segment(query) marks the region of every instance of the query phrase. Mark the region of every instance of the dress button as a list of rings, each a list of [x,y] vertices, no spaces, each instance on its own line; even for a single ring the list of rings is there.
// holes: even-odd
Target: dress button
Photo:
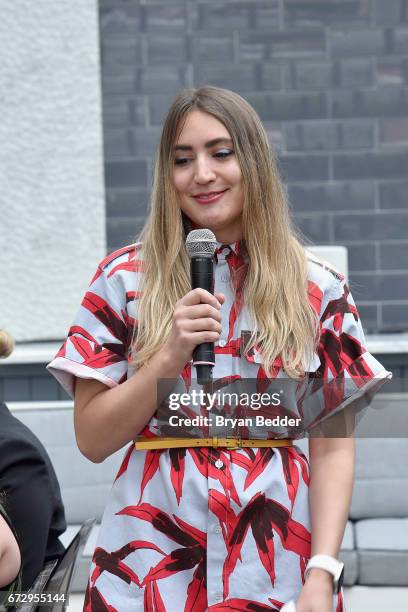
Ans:
[[[222,468],[224,465],[223,461],[222,461],[219,459],[215,461],[215,466],[218,468]]]
[[[220,592],[216,592],[214,595],[214,596],[217,601],[219,600],[223,601],[223,594]]]
[[[216,526],[214,530],[215,533],[219,534],[223,531],[222,530],[220,526]]]
[[[229,276],[226,274],[222,274],[221,277],[221,281],[224,283],[228,283],[229,281]]]
[[[220,347],[225,347],[226,345],[226,341],[224,340],[220,340],[218,343]]]

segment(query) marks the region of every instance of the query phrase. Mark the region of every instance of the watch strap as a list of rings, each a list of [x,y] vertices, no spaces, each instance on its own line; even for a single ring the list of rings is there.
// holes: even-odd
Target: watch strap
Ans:
[[[334,592],[337,593],[339,592],[342,585],[343,574],[344,570],[344,564],[333,557],[329,555],[321,554],[317,554],[310,558],[305,570],[305,577],[307,577],[308,571],[314,568],[322,569],[327,571],[333,576],[333,580]]]

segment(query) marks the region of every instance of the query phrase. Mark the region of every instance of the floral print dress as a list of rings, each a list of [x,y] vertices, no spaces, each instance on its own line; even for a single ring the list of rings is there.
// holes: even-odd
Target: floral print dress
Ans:
[[[311,548],[311,528],[308,500],[309,470],[308,459],[298,446],[229,449],[220,447],[180,448],[139,451],[132,444],[125,450],[122,463],[110,492],[93,557],[84,607],[85,611],[217,612],[230,610],[273,611],[299,596]],[[120,384],[133,374],[128,351],[133,327],[136,323],[140,283],[143,273],[143,244],[137,243],[113,252],[100,263],[87,291],[66,340],[48,368],[72,396],[74,377],[95,379],[110,387]],[[356,381],[355,394],[360,394],[374,383],[379,384],[391,375],[367,350],[357,310],[343,276],[308,253],[309,298],[320,319],[320,343],[308,370],[323,379]],[[261,354],[256,347],[244,358],[242,349],[250,334],[251,327],[241,291],[249,260],[244,240],[227,245],[218,242],[214,258],[214,291],[224,293],[226,299],[221,309],[223,332],[215,347],[214,380],[221,388],[224,380],[248,377],[262,383],[265,378]],[[341,410],[347,402],[329,396],[325,405],[304,404],[302,416],[311,424],[335,409]],[[188,388],[193,373],[189,362],[178,378]],[[345,612],[344,600],[342,591],[333,597],[333,610]],[[154,435],[157,420],[154,415],[141,434],[145,436]],[[278,358],[273,365],[273,376],[287,378]]]

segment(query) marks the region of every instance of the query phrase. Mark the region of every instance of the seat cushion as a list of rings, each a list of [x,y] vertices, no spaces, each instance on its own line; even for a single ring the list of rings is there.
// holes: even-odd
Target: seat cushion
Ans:
[[[356,542],[359,558],[359,573],[358,584],[370,585],[408,586],[408,518],[394,518],[392,519],[369,519],[357,521],[355,525]]]

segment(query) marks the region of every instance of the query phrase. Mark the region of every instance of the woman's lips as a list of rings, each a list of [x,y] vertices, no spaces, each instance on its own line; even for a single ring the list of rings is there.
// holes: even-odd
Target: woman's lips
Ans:
[[[194,196],[194,198],[198,203],[203,204],[207,204],[215,202],[219,200],[224,194],[227,190],[225,190],[221,192],[217,192],[212,195],[208,197],[200,196]]]

